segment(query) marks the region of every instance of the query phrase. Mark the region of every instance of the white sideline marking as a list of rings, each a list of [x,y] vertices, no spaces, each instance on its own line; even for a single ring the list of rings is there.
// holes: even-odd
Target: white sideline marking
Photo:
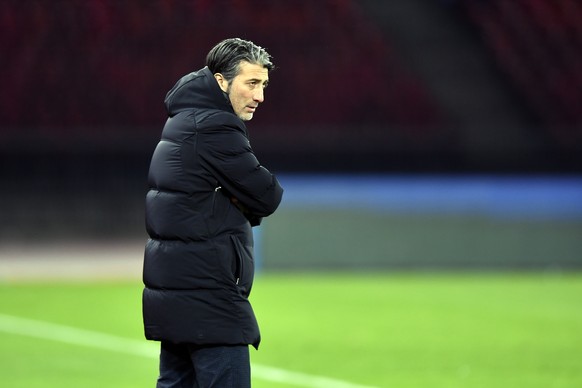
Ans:
[[[157,359],[159,354],[159,347],[156,343],[130,339],[93,331],[42,321],[33,320],[4,314],[0,314],[0,331],[8,333],[77,345],[90,347],[137,356]],[[252,375],[260,380],[289,384],[309,388],[378,388],[370,386],[359,385],[326,377],[306,374],[257,364],[252,364]]]

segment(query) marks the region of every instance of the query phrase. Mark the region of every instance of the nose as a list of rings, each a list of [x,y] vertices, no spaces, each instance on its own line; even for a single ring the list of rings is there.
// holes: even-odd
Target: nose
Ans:
[[[253,100],[259,103],[262,103],[264,100],[264,89],[262,88],[257,88],[254,94],[253,95]]]

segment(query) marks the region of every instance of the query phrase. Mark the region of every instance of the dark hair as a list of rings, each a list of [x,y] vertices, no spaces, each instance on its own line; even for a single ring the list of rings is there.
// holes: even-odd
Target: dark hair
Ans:
[[[243,40],[239,38],[230,38],[222,41],[213,47],[208,54],[206,58],[206,64],[212,73],[221,73],[227,81],[231,81],[239,72],[239,65],[241,61],[245,61],[254,64],[260,65],[270,71],[274,69],[274,65],[271,61],[271,56],[267,53],[265,49],[257,45],[250,41]]]

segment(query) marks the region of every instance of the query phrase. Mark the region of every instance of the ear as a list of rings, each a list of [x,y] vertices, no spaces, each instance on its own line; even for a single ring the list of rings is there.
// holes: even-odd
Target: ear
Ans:
[[[227,92],[228,86],[228,82],[221,73],[215,73],[214,76],[219,86],[223,92]]]

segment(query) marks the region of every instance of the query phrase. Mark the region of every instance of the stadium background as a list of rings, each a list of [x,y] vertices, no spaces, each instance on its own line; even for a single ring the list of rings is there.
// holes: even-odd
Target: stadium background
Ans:
[[[90,244],[108,246],[129,241],[139,246],[146,239],[143,223],[143,203],[149,159],[165,119],[163,97],[179,76],[202,67],[205,53],[220,39],[233,36],[249,39],[267,48],[277,65],[263,105],[249,126],[253,147],[262,162],[280,176],[287,192],[281,210],[258,230],[260,258],[264,269],[345,268],[579,268],[582,264],[582,7],[576,0],[526,0],[275,1],[5,1],[0,4],[0,182],[0,245],[7,246]]]

